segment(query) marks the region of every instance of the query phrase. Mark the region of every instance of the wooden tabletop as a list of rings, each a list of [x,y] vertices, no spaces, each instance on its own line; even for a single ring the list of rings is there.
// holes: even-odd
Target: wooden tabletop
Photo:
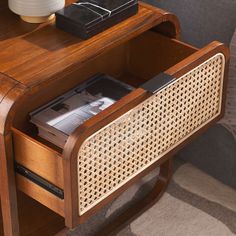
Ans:
[[[174,16],[163,11],[152,7],[141,2],[138,14],[107,30],[88,40],[84,41],[80,40],[79,38],[57,29],[54,21],[44,24],[31,24],[21,21],[18,16],[10,12],[7,6],[7,1],[1,2],[0,15],[0,72],[10,77],[28,87],[34,86],[46,81],[54,79],[65,74],[69,71],[77,69],[85,61],[101,53],[106,50],[134,37],[146,30],[154,26],[163,21],[163,17],[169,19],[176,20]]]

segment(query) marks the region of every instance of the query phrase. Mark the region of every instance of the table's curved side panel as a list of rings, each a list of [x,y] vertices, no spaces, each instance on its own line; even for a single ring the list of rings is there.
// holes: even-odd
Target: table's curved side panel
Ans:
[[[12,144],[12,139],[10,129],[10,125],[12,117],[12,109],[15,103],[19,96],[23,93],[24,89],[18,82],[12,79],[5,75],[0,73],[0,150],[0,186],[1,206],[3,218],[4,229],[5,235],[14,236],[19,234],[18,214],[17,205],[17,201],[15,183],[14,166]]]

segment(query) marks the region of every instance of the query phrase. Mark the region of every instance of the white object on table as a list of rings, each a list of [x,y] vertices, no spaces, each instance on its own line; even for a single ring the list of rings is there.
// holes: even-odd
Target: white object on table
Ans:
[[[9,8],[15,13],[19,15],[25,21],[31,23],[41,23],[50,20],[54,17],[54,13],[59,10],[63,8],[65,5],[65,0],[8,0]]]

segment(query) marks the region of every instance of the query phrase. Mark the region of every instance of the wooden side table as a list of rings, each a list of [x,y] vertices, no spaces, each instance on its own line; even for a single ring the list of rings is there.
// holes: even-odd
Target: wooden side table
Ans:
[[[194,138],[220,119],[224,112],[225,93],[229,53],[227,48],[219,42],[213,42],[202,49],[198,49],[181,41],[179,37],[180,29],[178,18],[172,14],[144,3],[140,3],[139,14],[86,41],[81,40],[55,28],[54,22],[36,26],[21,22],[6,10],[1,17],[6,26],[1,23],[0,32],[0,135],[1,154],[0,158],[1,174],[1,201],[5,235],[19,235],[19,228],[17,211],[16,188],[58,214],[64,218],[66,227],[73,228],[79,225],[153,169],[160,165],[160,175],[157,183],[151,193],[137,205],[125,212],[112,226],[104,229],[103,235],[113,230],[125,221],[149,207],[159,199],[166,188],[171,177],[171,157]],[[29,112],[76,86],[98,72],[107,73],[136,87],[134,91],[107,109],[83,124],[70,136],[63,150],[38,137],[36,128],[29,122]],[[14,161],[23,166],[45,181],[52,187],[51,191],[14,171]]]

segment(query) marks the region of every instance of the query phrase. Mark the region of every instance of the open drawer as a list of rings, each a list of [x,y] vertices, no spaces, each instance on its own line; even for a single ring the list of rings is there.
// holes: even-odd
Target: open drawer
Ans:
[[[17,184],[19,189],[66,218],[66,224],[71,227],[85,219],[123,191],[131,184],[143,176],[149,170],[155,167],[186,144],[191,138],[219,119],[223,113],[225,90],[225,70],[229,57],[227,49],[220,43],[214,42],[200,50],[174,39],[168,38],[150,30],[131,40],[98,56],[80,68],[77,72],[78,77],[68,86],[66,80],[57,86],[69,89],[97,72],[108,73],[138,88],[137,89],[79,127],[75,131],[69,138],[63,151],[56,147],[37,137],[37,133],[33,128],[27,131],[27,112],[21,116],[12,129],[13,133],[14,153],[16,162],[46,182],[51,191],[20,174],[17,175]],[[36,103],[38,95],[30,100],[28,106],[32,110],[41,104]],[[58,196],[58,191],[64,193]]]

